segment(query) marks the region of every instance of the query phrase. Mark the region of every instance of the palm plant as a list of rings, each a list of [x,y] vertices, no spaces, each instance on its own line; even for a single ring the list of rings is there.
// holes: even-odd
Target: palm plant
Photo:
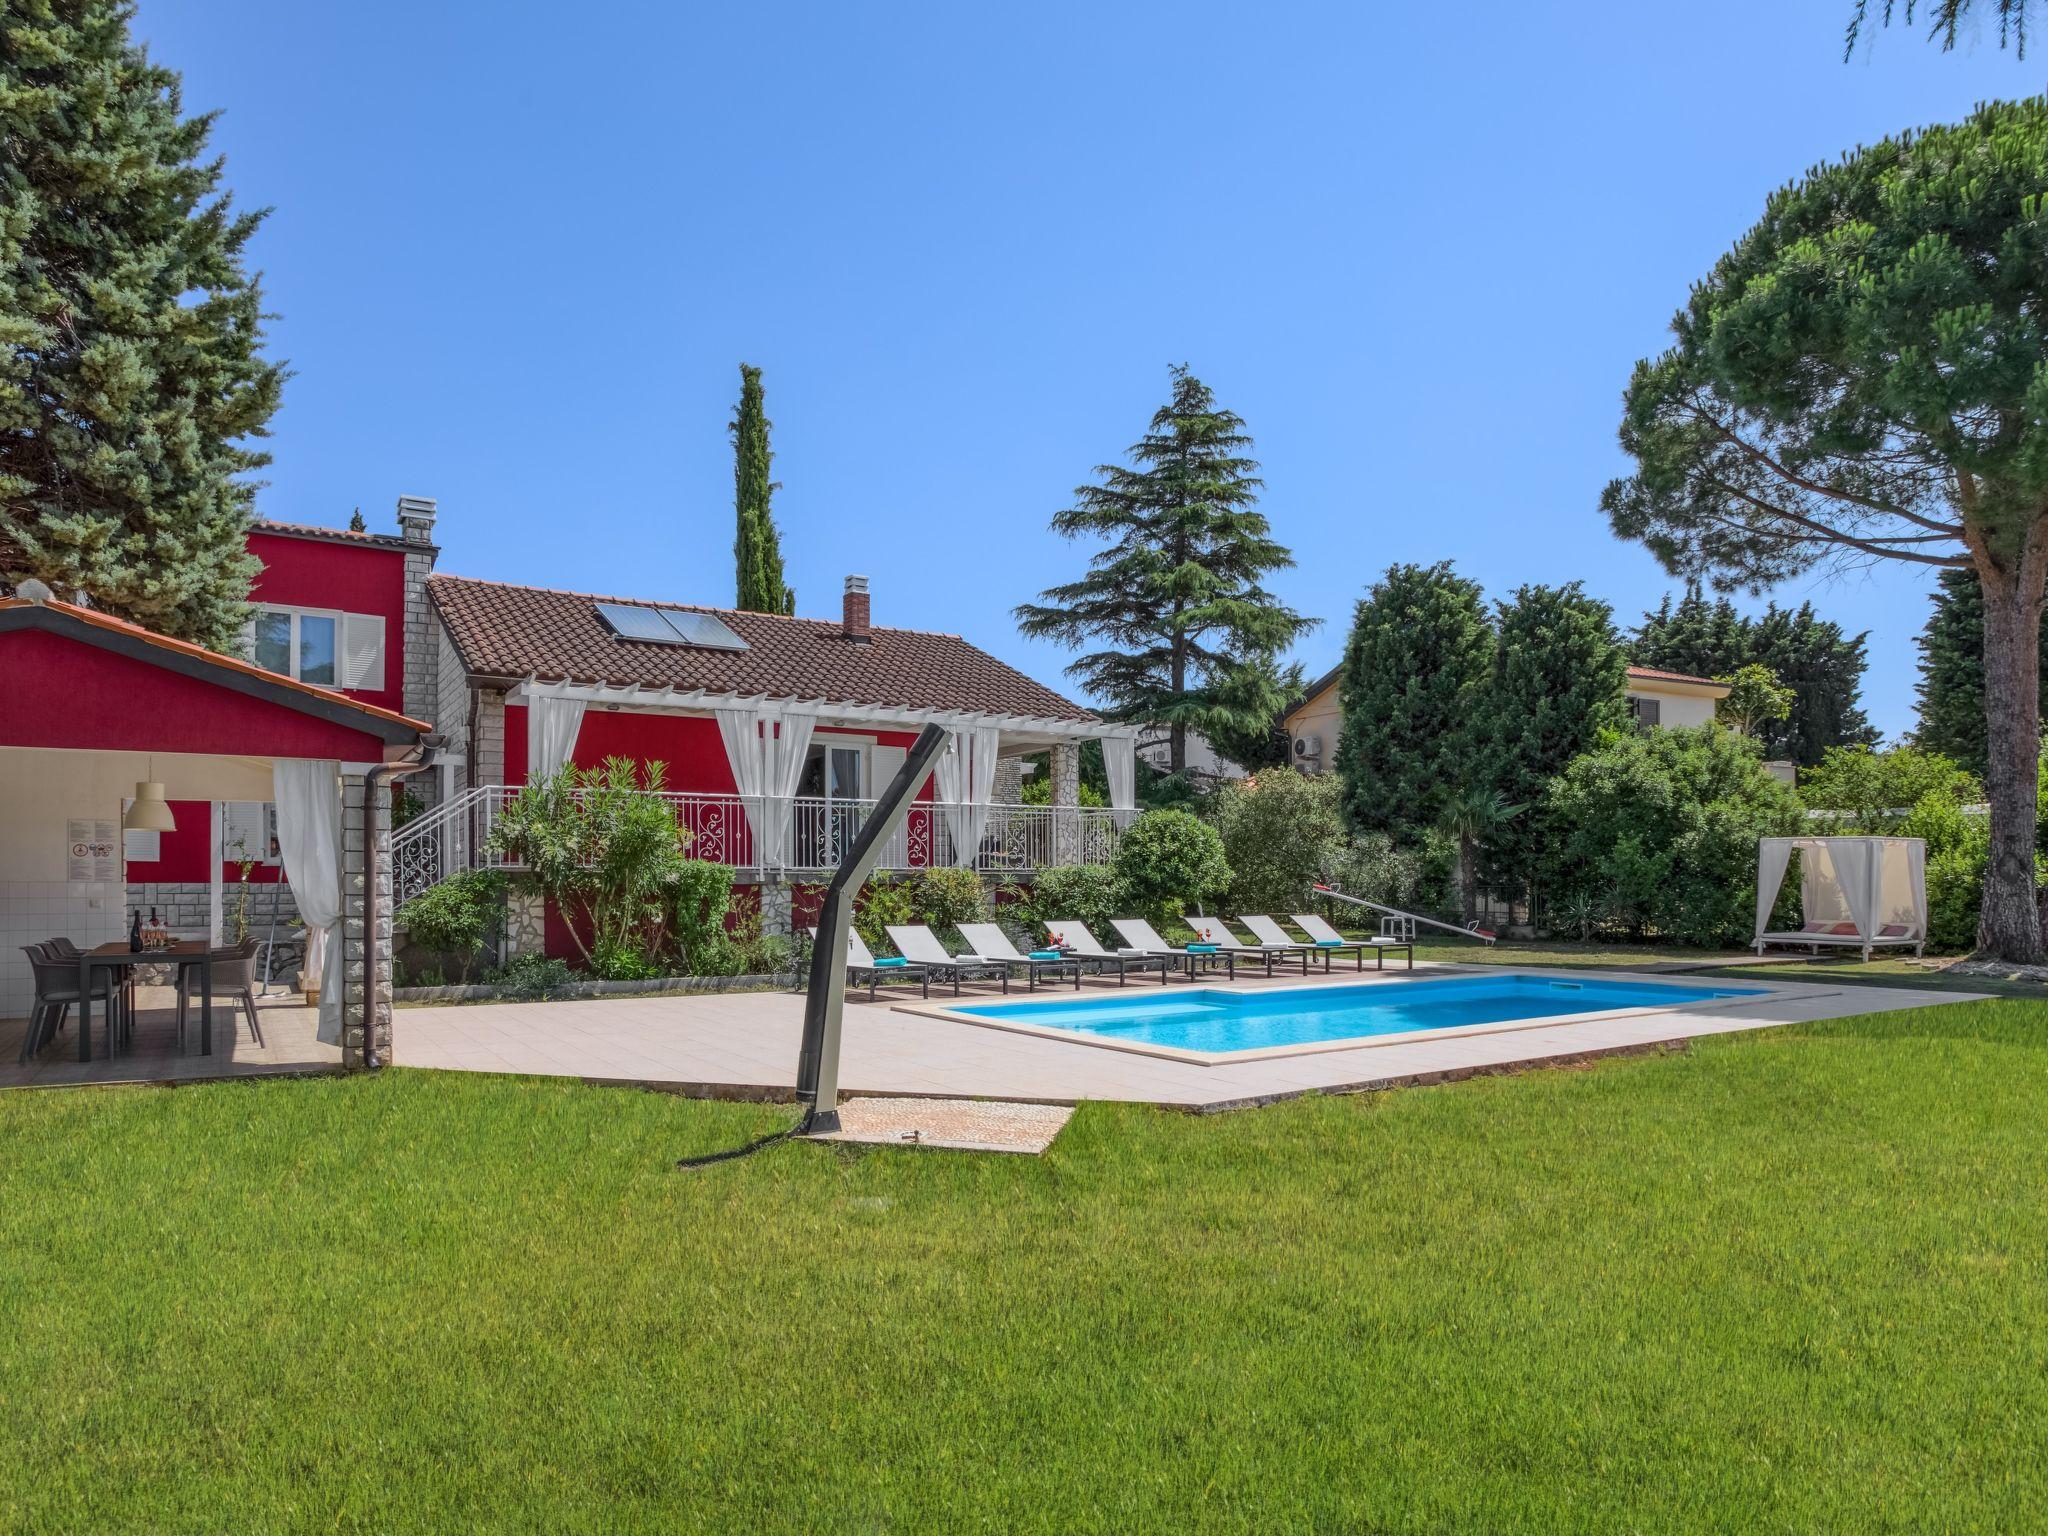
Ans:
[[[1490,787],[1472,786],[1458,793],[1449,803],[1443,821],[1443,830],[1457,841],[1459,852],[1459,871],[1464,921],[1471,922],[1477,917],[1478,851],[1501,827],[1521,814],[1525,806],[1509,803],[1498,790]]]

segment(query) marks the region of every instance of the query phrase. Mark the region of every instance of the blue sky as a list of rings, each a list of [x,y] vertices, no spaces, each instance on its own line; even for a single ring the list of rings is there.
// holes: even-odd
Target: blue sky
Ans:
[[[1497,597],[1521,582],[1581,579],[1629,622],[1670,585],[1648,555],[1609,536],[1596,497],[1624,462],[1614,443],[1620,393],[1634,359],[1659,347],[1688,286],[1755,218],[1769,189],[1853,145],[2038,88],[2042,72],[1981,39],[1948,56],[1901,30],[1841,62],[1847,0],[1452,7],[1105,5],[684,6],[142,0],[138,32],[185,79],[187,110],[214,109],[238,201],[275,207],[254,254],[266,277],[274,350],[296,369],[275,424],[265,515],[338,524],[357,505],[382,529],[400,492],[440,498],[445,568],[462,574],[701,602],[731,601],[731,455],[725,431],[742,359],[766,369],[784,548],[801,613],[835,615],[846,572],[872,576],[876,622],[958,632],[1054,683],[1067,655],[1016,635],[1008,611],[1085,558],[1045,527],[1093,465],[1122,453],[1166,394],[1168,365],[1186,360],[1255,433],[1273,526],[1301,560],[1276,589],[1325,624],[1297,652],[1313,671],[1335,661],[1355,598],[1390,561],[1450,559]],[[1888,734],[1907,730],[1925,579],[1893,568],[1783,588],[1872,638],[1866,705]]]

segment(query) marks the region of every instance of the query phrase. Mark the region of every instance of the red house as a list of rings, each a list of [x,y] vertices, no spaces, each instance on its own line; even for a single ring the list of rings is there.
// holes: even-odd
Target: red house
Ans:
[[[435,502],[401,497],[396,535],[262,522],[249,535],[261,565],[246,653],[264,669],[432,724],[438,743],[433,767],[409,782],[424,807],[393,834],[398,902],[457,869],[492,862],[488,833],[499,806],[531,777],[567,763],[591,767],[614,755],[661,765],[666,792],[696,856],[732,864],[759,891],[769,932],[788,924],[793,890],[830,869],[923,724],[941,723],[955,741],[885,865],[901,870],[955,863],[999,879],[1027,879],[1040,865],[1106,861],[1124,813],[1079,807],[1078,747],[1102,740],[1115,802],[1131,806],[1132,735],[955,636],[872,624],[866,578],[848,577],[841,612],[829,620],[754,614],[647,598],[605,597],[436,575]],[[201,803],[152,858],[129,861],[129,901],[165,910],[175,927],[196,931],[215,885],[277,880],[263,804],[226,804],[221,847],[182,830],[207,824]],[[1049,754],[1050,805],[1022,805],[1023,757]],[[527,905],[515,911],[515,949],[545,944],[544,915]]]

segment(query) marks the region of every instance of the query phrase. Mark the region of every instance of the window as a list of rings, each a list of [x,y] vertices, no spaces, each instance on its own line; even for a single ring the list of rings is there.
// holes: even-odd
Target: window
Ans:
[[[245,860],[258,864],[275,864],[279,862],[275,805],[263,802],[221,802],[221,844],[219,855],[224,864],[237,864]]]
[[[384,620],[382,616],[266,605],[257,609],[248,634],[248,654],[255,664],[269,671],[321,686],[379,692],[384,686]]]
[[[1660,722],[1661,700],[1631,694],[1627,701],[1631,717],[1640,728],[1646,729],[1657,726]]]

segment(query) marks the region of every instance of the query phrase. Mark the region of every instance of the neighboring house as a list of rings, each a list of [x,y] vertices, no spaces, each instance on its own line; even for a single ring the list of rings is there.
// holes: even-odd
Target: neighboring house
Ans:
[[[731,864],[761,892],[770,932],[789,923],[797,889],[813,887],[837,861],[922,726],[935,722],[954,734],[953,747],[883,861],[886,869],[961,864],[991,877],[1026,881],[1037,866],[1107,861],[1124,815],[1078,807],[1080,742],[1102,739],[1117,803],[1130,807],[1134,736],[955,636],[872,625],[866,578],[848,577],[840,616],[828,621],[739,612],[645,599],[601,597],[436,574],[435,502],[409,496],[398,501],[399,534],[372,534],[268,522],[251,529],[249,548],[262,562],[246,653],[263,668],[435,725],[436,764],[408,782],[422,808],[392,838],[399,902],[457,869],[494,862],[487,843],[496,812],[530,777],[566,762],[589,768],[614,755],[662,765],[666,792],[697,856]],[[272,812],[260,802],[222,804],[218,839],[210,838],[207,804],[174,805],[179,831],[130,852],[128,904],[159,907],[179,930],[201,930],[218,881],[235,907],[243,862],[251,859],[252,917],[260,927],[295,916],[274,857]],[[1022,757],[1049,751],[1052,804],[1021,805]],[[524,911],[519,947],[541,943],[543,914]],[[562,950],[567,934],[552,928],[548,947]]]
[[[1627,669],[1626,698],[1631,717],[1643,726],[1689,726],[1707,723],[1715,718],[1715,705],[1730,692],[1728,685],[1707,678],[1632,666]],[[1334,668],[1311,684],[1305,696],[1284,715],[1296,766],[1306,773],[1320,773],[1332,764],[1340,731],[1339,669]]]
[[[1203,734],[1190,730],[1186,735],[1184,751],[1186,768],[1190,778],[1212,782],[1245,778],[1245,771],[1242,766],[1220,755]],[[1164,727],[1140,726],[1136,754],[1158,773],[1170,773],[1172,752],[1170,736]]]
[[[1627,670],[1626,696],[1631,717],[1644,726],[1686,727],[1704,724],[1714,720],[1717,703],[1731,692],[1728,684],[1698,676],[1631,666]]]

